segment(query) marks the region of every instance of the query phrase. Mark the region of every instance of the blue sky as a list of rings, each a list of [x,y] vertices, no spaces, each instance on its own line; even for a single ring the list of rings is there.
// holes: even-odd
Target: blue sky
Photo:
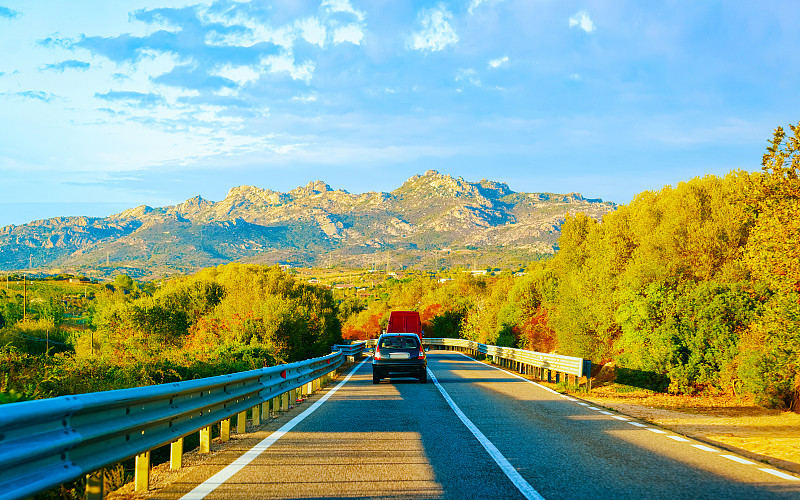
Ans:
[[[737,168],[756,171],[774,127],[800,121],[800,1],[489,0],[436,1],[372,0],[197,1],[159,0],[88,1],[0,0],[0,226],[58,215],[107,215],[141,204],[164,206],[195,196],[221,201],[231,187],[247,184],[284,192],[318,179],[350,192],[391,191],[411,176],[432,169],[474,182],[484,178],[505,182],[516,192],[581,192],[584,196],[626,203],[637,193],[707,174],[722,174]]]

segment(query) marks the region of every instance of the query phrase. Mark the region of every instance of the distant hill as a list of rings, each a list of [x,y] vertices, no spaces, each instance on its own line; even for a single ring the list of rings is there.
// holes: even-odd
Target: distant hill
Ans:
[[[0,269],[76,272],[98,277],[113,275],[121,270],[135,277],[150,278],[193,271],[205,267],[235,261],[270,264],[285,263],[301,266],[326,266],[333,265],[437,268],[459,265],[484,267],[521,265],[544,254],[554,253],[564,216],[581,212],[596,219],[615,208],[614,203],[585,198],[578,194],[516,193],[505,184],[486,180],[474,183],[432,171],[412,177],[394,191],[357,194],[332,189],[320,180],[284,193],[251,186],[232,187],[225,199],[215,203],[198,196],[177,205],[159,208],[142,206],[104,218],[80,217],[58,217],[0,229]]]

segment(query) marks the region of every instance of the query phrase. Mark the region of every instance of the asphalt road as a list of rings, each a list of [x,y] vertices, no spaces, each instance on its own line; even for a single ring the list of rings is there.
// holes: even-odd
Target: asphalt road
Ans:
[[[276,437],[274,428],[252,434],[183,472],[179,480],[153,494],[152,498],[197,498],[220,499],[261,498],[543,498],[548,499],[601,498],[693,499],[698,498],[800,498],[800,480],[780,476],[780,471],[571,398],[566,397],[455,352],[430,351],[429,369],[434,379],[423,385],[412,379],[389,379],[373,386],[369,362],[359,366],[345,384],[336,383],[296,409],[280,425],[286,424]]]

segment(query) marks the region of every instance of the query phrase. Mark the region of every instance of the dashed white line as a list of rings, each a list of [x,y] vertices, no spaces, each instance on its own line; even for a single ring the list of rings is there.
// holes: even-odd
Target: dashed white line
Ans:
[[[788,480],[795,481],[800,481],[800,478],[795,477],[780,471],[774,469],[764,468],[759,468],[760,471]]]
[[[610,416],[615,419],[626,422],[637,427],[642,427],[649,431],[659,434],[667,434],[667,431],[648,427],[644,424],[631,421],[627,418],[619,415],[614,415],[610,412],[604,411],[599,408],[590,406],[588,403],[582,402],[565,394],[559,393],[549,388],[518,375],[512,372],[509,372],[499,367],[495,367],[490,365],[486,365],[525,381],[568,400],[597,411],[602,414]],[[800,478],[785,473],[774,469],[764,468],[758,469],[764,472],[787,480],[796,481],[800,481]],[[755,463],[745,459],[734,455],[719,455],[742,464],[751,465]],[[718,453],[719,451],[710,447],[698,444],[693,444],[692,446],[703,451]],[[667,435],[666,437],[675,441],[682,442],[692,442],[682,436],[672,435]],[[468,355],[458,352],[462,355],[471,359]]]
[[[527,499],[538,500],[545,500],[519,473],[494,445],[460,409],[441,385],[429,367],[427,373],[451,408],[499,466],[504,473]]]
[[[667,436],[667,437],[676,441],[683,442],[690,442],[690,440],[680,436],[672,435]]]
[[[739,463],[747,465],[755,465],[755,463],[740,457],[734,455],[722,454],[724,455],[720,455],[720,456]]]

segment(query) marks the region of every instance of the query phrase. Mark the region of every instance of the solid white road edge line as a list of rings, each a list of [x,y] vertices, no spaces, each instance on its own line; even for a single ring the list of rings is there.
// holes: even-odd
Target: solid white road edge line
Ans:
[[[505,474],[523,495],[526,498],[532,500],[545,500],[542,496],[527,482],[494,445],[474,424],[459,408],[439,382],[429,367],[427,370],[430,377],[448,404],[451,408],[498,465]]]
[[[214,475],[182,497],[181,500],[199,500],[204,498],[251,462],[279,439],[312,413],[320,406],[351,378],[354,373],[370,358],[366,359],[353,368],[343,381],[338,384],[306,410],[286,423],[279,429],[260,442],[222,470]]]
[[[532,384],[547,391],[565,398],[572,401],[579,401],[563,394],[509,371],[502,368],[491,365],[484,365],[508,374],[524,381]],[[774,469],[760,468],[761,471],[789,480],[800,480],[800,478],[798,478]],[[701,450],[711,452],[718,452],[718,450],[702,445],[694,444],[692,446]],[[627,421],[633,425],[645,427],[645,425],[631,422],[625,417],[616,415],[611,416],[618,420]],[[670,435],[665,437],[682,442],[692,442],[684,437]],[[475,359],[460,351],[453,351],[459,354],[473,360]],[[738,462],[741,460],[738,457],[735,459],[731,456],[721,455]],[[649,428],[647,430],[658,433],[666,433]],[[579,403],[580,405],[589,406],[585,403]]]
[[[491,365],[484,364],[484,366],[498,370],[515,377],[523,381],[530,383],[555,395],[562,396],[562,394],[554,390],[530,380],[512,372],[507,371],[502,368]],[[459,351],[449,351],[459,354],[472,360],[477,362],[475,359],[464,353]]]

